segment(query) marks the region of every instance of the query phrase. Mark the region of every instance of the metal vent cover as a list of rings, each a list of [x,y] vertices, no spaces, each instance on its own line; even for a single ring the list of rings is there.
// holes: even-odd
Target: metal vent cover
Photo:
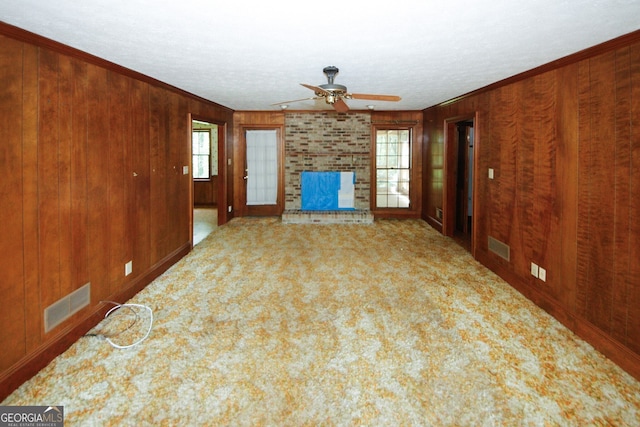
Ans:
[[[488,238],[488,248],[489,250],[507,261],[510,261],[510,247],[506,244],[490,236]]]
[[[44,319],[45,333],[56,327],[71,316],[90,303],[90,282],[69,294],[44,309]]]

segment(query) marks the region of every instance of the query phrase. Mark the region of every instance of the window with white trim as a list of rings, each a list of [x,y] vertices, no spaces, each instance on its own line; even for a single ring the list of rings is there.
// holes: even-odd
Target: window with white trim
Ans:
[[[193,166],[193,179],[211,179],[211,129],[194,129],[192,132],[192,144]]]

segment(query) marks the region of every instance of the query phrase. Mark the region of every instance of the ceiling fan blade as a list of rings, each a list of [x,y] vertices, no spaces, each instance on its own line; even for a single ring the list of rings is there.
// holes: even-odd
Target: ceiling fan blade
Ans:
[[[321,88],[317,86],[310,85],[302,83],[301,84],[301,85],[307,88],[312,90],[316,93],[318,94],[322,94],[327,96],[331,95],[331,92],[325,91],[327,90]]]
[[[337,98],[335,102],[333,103],[333,107],[337,112],[344,113],[350,110],[349,109],[349,108],[342,98]]]
[[[383,101],[387,101],[396,102],[401,100],[401,96],[389,95],[364,94],[357,94],[349,94],[352,99],[372,100]]]
[[[311,100],[316,100],[321,98],[319,97],[309,97],[311,98],[306,98],[293,100],[287,101],[271,104],[272,105],[281,105],[293,103],[302,101]]]

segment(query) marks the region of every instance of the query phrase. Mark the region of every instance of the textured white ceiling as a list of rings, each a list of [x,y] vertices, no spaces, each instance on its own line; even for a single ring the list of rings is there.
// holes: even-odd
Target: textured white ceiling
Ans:
[[[621,35],[640,29],[640,0],[478,0],[398,0],[384,3],[362,1],[320,2],[273,0],[228,0],[221,2],[202,0],[1,0],[0,20],[119,64],[235,110],[277,110],[273,103],[314,96],[312,92],[298,83],[317,85],[327,82],[321,69],[330,64],[341,69],[334,83],[345,85],[350,92],[399,95],[401,102],[374,102],[376,110],[420,110]],[[291,109],[325,108],[325,104],[309,101],[290,104]],[[349,100],[351,109],[362,109],[373,102]]]

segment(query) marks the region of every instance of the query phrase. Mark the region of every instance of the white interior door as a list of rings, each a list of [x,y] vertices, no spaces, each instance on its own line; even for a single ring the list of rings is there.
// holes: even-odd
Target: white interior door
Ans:
[[[273,206],[278,204],[278,188],[279,182],[278,161],[279,157],[278,144],[278,134],[276,129],[270,129],[266,130],[247,130],[245,135],[246,143],[246,168],[245,172],[246,188],[246,206]]]

